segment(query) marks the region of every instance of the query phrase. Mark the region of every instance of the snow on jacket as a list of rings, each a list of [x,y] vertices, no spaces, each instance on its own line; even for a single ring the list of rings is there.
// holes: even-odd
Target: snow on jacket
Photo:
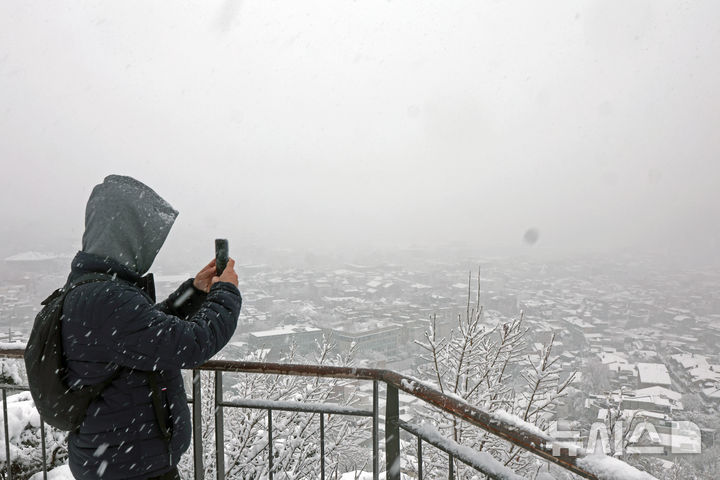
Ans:
[[[69,464],[75,479],[139,480],[163,474],[171,469],[190,445],[191,423],[181,369],[196,367],[208,360],[228,342],[234,333],[241,306],[241,296],[236,286],[227,282],[214,283],[207,294],[192,286],[193,279],[187,279],[165,302],[155,303],[152,275],[143,276],[151,266],[177,215],[175,210],[149,187],[130,177],[111,175],[93,190],[87,205],[83,248],[73,259],[68,281],[72,282],[90,271],[113,275],[109,280],[81,285],[67,294],[64,305],[62,323],[63,347],[68,369],[68,382],[74,386],[100,383],[114,375],[118,375],[99,397],[92,402],[81,426],[68,436]],[[147,375],[149,371],[157,372],[166,424],[172,429],[169,446],[159,428]]]

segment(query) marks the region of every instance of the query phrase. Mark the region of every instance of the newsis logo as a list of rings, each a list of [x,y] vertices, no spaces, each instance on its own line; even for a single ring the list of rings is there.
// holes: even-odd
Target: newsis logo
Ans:
[[[701,454],[701,430],[695,423],[687,421],[676,421],[670,422],[670,426],[657,426],[649,421],[633,422],[631,426],[626,426],[623,421],[617,421],[611,432],[605,423],[599,422],[592,424],[587,438],[582,438],[580,431],[562,428],[557,422],[552,422],[549,434],[559,441],[552,445],[554,456],[566,455],[571,456],[577,456],[581,450],[590,454],[594,453],[615,456],[634,454],[660,456],[674,454]]]

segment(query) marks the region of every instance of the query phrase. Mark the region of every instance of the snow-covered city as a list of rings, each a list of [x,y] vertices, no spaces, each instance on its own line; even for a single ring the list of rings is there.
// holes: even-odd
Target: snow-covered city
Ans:
[[[310,258],[304,266],[277,267],[264,263],[238,265],[245,302],[237,332],[218,358],[313,364],[317,362],[392,370],[438,386],[435,358],[443,362],[442,376],[458,370],[488,368],[480,358],[468,359],[466,368],[441,340],[468,337],[494,342],[498,326],[509,325],[517,331],[506,381],[494,370],[487,371],[496,387],[509,389],[492,403],[485,392],[453,384],[455,378],[442,378],[445,388],[473,404],[523,417],[528,403],[518,401],[540,378],[543,382],[532,407],[536,412],[523,418],[560,440],[610,455],[617,453],[659,478],[699,478],[719,457],[720,365],[720,274],[713,270],[675,268],[659,257],[630,255],[608,258],[592,257],[542,262],[526,258],[469,259],[456,252],[456,260],[437,261],[433,253],[419,249],[396,252],[396,264],[386,258],[334,265]],[[26,252],[4,258],[0,310],[6,346],[25,340],[48,281],[60,282],[68,256]],[[315,402],[333,401],[359,408],[372,406],[372,382],[336,380],[324,385],[293,378],[275,389],[259,376],[238,378],[228,373],[225,389],[242,399]],[[367,422],[352,423],[353,434],[337,444],[339,473],[370,469],[370,429]],[[10,436],[17,441],[40,427],[27,392],[11,396],[10,414],[22,420],[11,424]],[[401,393],[399,414],[402,421],[433,422],[444,435],[452,431],[420,398]],[[410,478],[418,472],[412,438],[403,438],[403,472]],[[191,274],[156,275],[159,299]],[[431,478],[444,475],[447,461],[428,451],[425,472]],[[13,359],[3,362],[4,383],[23,384],[21,369]],[[479,301],[482,326],[474,333],[467,318],[468,294],[473,311]],[[538,469],[540,464],[527,454],[513,463],[516,470]],[[264,456],[235,470],[244,479],[250,466],[262,477]],[[301,437],[310,449],[317,443],[315,428]],[[476,443],[479,433],[465,426],[462,435]],[[538,372],[531,365],[542,365],[546,355],[554,365]],[[27,464],[37,463],[32,446],[26,448]],[[314,456],[305,451],[310,461],[304,468],[317,472]],[[504,450],[504,462],[518,452]],[[289,433],[276,426],[278,439]],[[259,426],[260,433],[242,430],[245,436],[262,434]],[[616,443],[617,427],[625,428]]]

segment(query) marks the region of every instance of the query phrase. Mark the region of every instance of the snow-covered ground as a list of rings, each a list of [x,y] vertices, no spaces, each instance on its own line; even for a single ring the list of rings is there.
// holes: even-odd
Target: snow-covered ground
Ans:
[[[16,460],[21,455],[21,451],[17,446],[21,441],[21,435],[28,427],[33,428],[40,428],[40,417],[29,392],[25,391],[14,395],[7,396],[8,424],[8,432],[10,439],[10,454],[11,460]],[[0,461],[6,461],[6,453],[4,448],[0,450]],[[5,438],[4,430],[0,428],[0,444],[4,444]],[[0,422],[3,417],[3,413],[0,409]]]
[[[75,480],[71,473],[68,465],[66,464],[49,471],[48,474],[48,480]],[[38,472],[32,476],[29,480],[42,480],[43,476],[42,472]]]
[[[42,459],[40,417],[32,399],[30,392],[24,391],[7,397],[7,421],[11,462],[16,466],[23,475],[38,472],[40,476],[32,475],[32,479],[42,479]],[[58,431],[48,425],[45,425],[45,440],[48,452],[65,443],[66,433]],[[48,478],[57,480],[72,479],[68,468],[58,467]],[[0,448],[0,462],[6,463],[6,453],[5,448]],[[4,429],[0,426],[0,446],[5,443]],[[0,404],[0,422],[4,422],[3,411]]]

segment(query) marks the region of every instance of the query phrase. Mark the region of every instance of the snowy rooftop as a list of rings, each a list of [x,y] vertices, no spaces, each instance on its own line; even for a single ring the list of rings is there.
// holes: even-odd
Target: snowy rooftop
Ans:
[[[685,369],[689,369],[697,367],[707,367],[708,363],[706,357],[701,355],[683,354],[677,354],[671,356],[671,358],[681,364]]]
[[[187,274],[165,275],[159,274],[161,275],[154,275],[154,281],[157,283],[181,283],[194,276],[193,275]]]
[[[306,325],[287,325],[269,330],[253,332],[249,335],[256,337],[267,337],[285,335],[290,335],[300,333],[308,333],[321,332],[321,329],[314,327]]]
[[[680,401],[682,397],[682,394],[666,388],[659,386],[654,386],[641,389],[637,389],[635,392],[636,397],[647,396],[654,396],[667,398],[674,401]]]
[[[603,364],[625,364],[625,365],[629,364],[628,360],[625,358],[624,354],[618,353],[600,352],[598,355],[600,359]]]
[[[671,385],[671,380],[667,369],[664,364],[650,363],[638,363],[637,366],[640,382],[644,384],[667,385]]]
[[[3,260],[12,262],[17,261],[17,262],[24,261],[40,261],[62,259],[72,258],[72,255],[68,254],[44,253],[33,251],[28,251],[9,256]]]

